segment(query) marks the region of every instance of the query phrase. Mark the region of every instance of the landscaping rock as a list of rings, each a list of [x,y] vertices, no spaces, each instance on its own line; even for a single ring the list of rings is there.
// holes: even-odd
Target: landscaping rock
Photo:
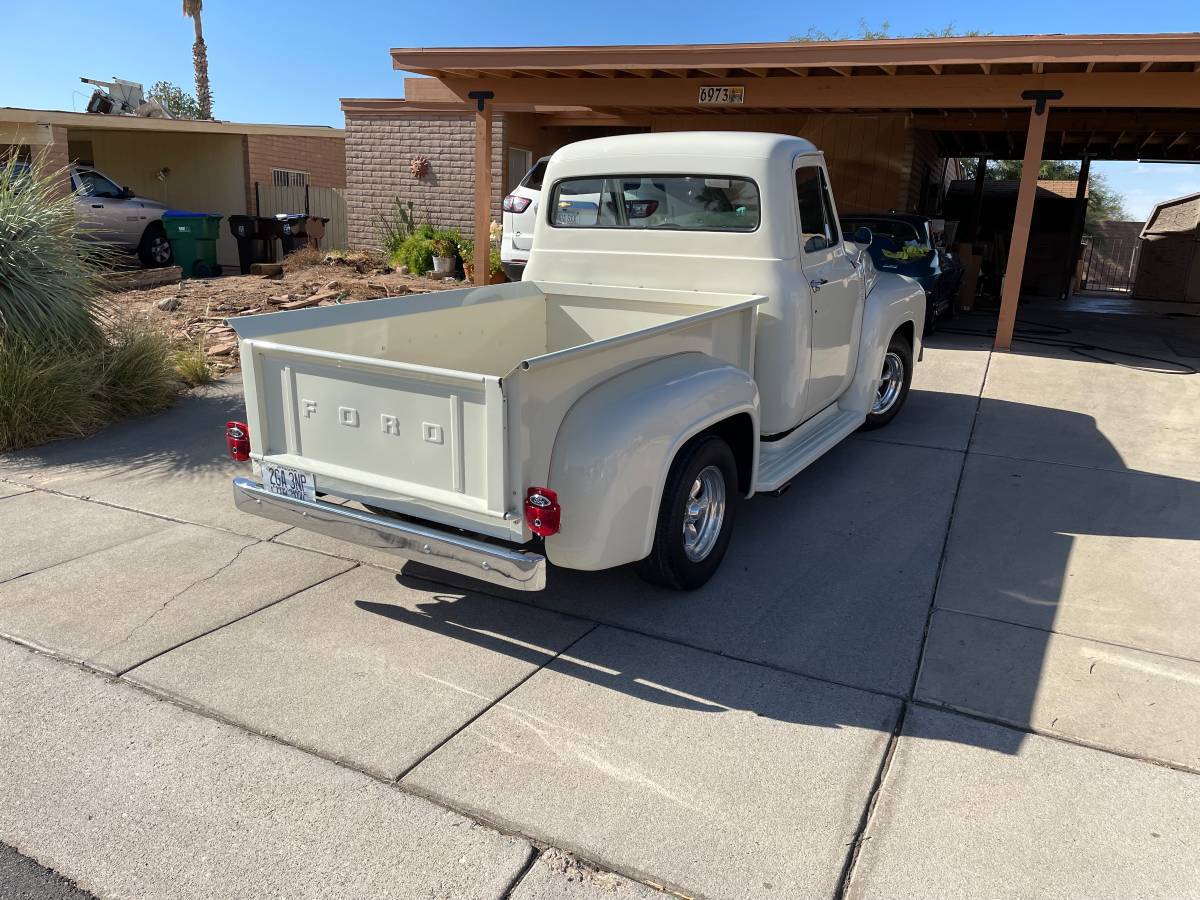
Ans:
[[[158,309],[167,312],[177,309],[182,304],[178,297],[174,296],[167,296],[158,301],[156,305]]]

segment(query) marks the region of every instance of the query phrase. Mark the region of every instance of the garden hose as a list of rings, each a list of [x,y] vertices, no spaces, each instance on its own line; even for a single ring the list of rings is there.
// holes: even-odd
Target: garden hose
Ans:
[[[1066,348],[1077,355],[1093,361],[1160,374],[1191,375],[1200,374],[1200,370],[1184,362],[1118,349],[1065,337],[1073,333],[1071,329],[1063,326],[1018,319],[1012,342],[1045,346]],[[938,333],[985,337],[994,337],[996,332],[995,326],[984,330],[938,327]],[[1098,352],[1124,358],[1162,364],[1164,368],[1126,363],[1096,355]],[[1161,314],[1164,319],[1172,316]]]

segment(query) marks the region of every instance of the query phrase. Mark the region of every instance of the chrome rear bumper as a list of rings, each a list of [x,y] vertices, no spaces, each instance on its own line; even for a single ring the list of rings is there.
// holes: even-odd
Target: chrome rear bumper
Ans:
[[[319,501],[308,501],[284,497],[271,493],[250,478],[236,477],[233,483],[235,504],[239,510],[364,546],[393,553],[404,558],[487,582],[523,591],[544,590],[546,563],[545,556],[511,549],[358,510]]]

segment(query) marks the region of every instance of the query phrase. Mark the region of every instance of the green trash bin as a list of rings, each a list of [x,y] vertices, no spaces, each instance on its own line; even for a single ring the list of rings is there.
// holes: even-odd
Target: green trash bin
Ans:
[[[175,263],[182,268],[183,277],[212,277],[221,273],[217,258],[217,241],[222,215],[170,210],[163,213],[162,222],[172,249]]]

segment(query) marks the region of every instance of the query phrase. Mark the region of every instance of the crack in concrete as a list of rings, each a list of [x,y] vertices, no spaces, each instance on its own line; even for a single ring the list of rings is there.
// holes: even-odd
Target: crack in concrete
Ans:
[[[129,642],[135,634],[149,625],[154,619],[168,608],[173,602],[200,585],[215,579],[237,562],[244,552],[262,542],[258,540],[253,540],[238,549],[232,558],[218,567],[214,572],[193,581],[166,599],[142,621],[136,625],[120,640],[106,647],[99,653],[88,658],[84,663],[89,663],[100,655],[121,647]]]

